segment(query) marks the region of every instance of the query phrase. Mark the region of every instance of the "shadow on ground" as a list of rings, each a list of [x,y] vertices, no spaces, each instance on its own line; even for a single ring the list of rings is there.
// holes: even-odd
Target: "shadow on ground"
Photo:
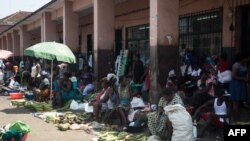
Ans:
[[[2,110],[0,110],[0,112],[2,112],[8,114],[30,114],[30,112],[26,110],[22,107],[13,107],[15,108],[10,108]]]

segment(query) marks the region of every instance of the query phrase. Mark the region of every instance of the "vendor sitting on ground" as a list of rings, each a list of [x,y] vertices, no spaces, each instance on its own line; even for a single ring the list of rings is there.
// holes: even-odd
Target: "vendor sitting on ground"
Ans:
[[[160,99],[158,106],[157,111],[152,112],[147,115],[148,119],[148,126],[149,130],[152,135],[156,135],[162,138],[171,138],[171,129],[168,128],[167,123],[169,123],[168,120],[168,118],[163,109],[165,106],[179,104],[183,105],[183,102],[181,98],[177,93],[176,95],[174,88],[164,88],[161,93],[162,97]]]
[[[63,78],[60,79],[58,83],[58,91],[55,95],[54,98],[56,99],[53,101],[56,101],[56,105],[60,107],[62,107],[65,102],[74,98],[75,94],[74,90],[73,89],[72,81],[70,80],[71,74],[69,72],[65,72],[63,75]]]
[[[85,66],[83,72],[83,74],[82,74],[80,79],[82,80],[82,86],[81,91],[83,95],[87,95],[93,91],[94,89],[93,81],[94,77],[92,71],[91,73],[90,68],[89,66]]]
[[[121,123],[122,128],[120,129],[123,130],[125,126],[126,128],[126,126],[128,122],[128,118],[127,120],[128,114],[128,112],[130,108],[130,93],[128,84],[128,80],[126,78],[122,77],[119,78],[121,79],[119,79],[121,83],[120,84],[118,88],[119,100],[120,100],[119,102],[119,106],[113,109],[108,120],[111,121],[110,117],[112,117],[114,113],[118,113]]]
[[[198,108],[193,116],[193,120],[195,120],[198,122],[200,118],[202,118],[206,121],[204,125],[200,131],[197,136],[200,138],[201,136],[202,138],[206,130],[209,126],[212,123],[218,127],[223,129],[223,125],[225,125],[229,124],[229,104],[227,100],[226,102],[225,91],[226,90],[220,89],[216,91],[216,98],[209,101],[204,104]],[[211,108],[209,107],[213,107],[211,112],[211,109]],[[208,112],[209,110],[210,112]]]
[[[101,110],[105,110],[110,109],[112,105],[108,104],[109,103],[113,104],[112,103],[112,99],[111,101],[113,94],[114,96],[114,91],[112,87],[111,86],[111,82],[108,81],[106,77],[101,80],[102,90],[96,97],[96,99],[90,102],[89,105],[93,105],[93,110],[95,111],[93,111],[97,122],[98,121],[100,120],[100,112]]]
[[[50,94],[49,89],[50,83],[48,77],[48,73],[46,71],[42,71],[41,74],[41,82],[39,86],[39,88],[34,88],[33,91],[35,98],[36,101],[42,101],[46,100],[49,96],[49,92]]]
[[[199,79],[197,83],[198,91],[196,91],[193,97],[193,99],[190,105],[194,107],[194,111],[200,106],[208,101],[212,99],[214,99],[214,89],[216,82],[216,81],[213,75],[208,71],[203,71],[200,80]]]

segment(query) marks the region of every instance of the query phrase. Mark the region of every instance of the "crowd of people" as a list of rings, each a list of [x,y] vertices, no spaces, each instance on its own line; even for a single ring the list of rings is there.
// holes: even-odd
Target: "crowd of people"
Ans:
[[[150,70],[149,63],[143,64],[140,60],[140,55],[136,55],[133,65],[131,75],[119,77],[111,73],[100,80],[101,88],[98,92],[98,86],[94,84],[95,76],[87,64],[83,70],[70,70],[68,64],[60,63],[53,69],[53,78],[45,66],[44,68],[41,62],[36,59],[32,61],[28,58],[23,61],[11,63],[10,61],[0,62],[0,73],[2,82],[6,83],[10,80],[14,80],[24,85],[28,85],[28,89],[33,91],[36,101],[45,101],[53,97],[53,105],[55,108],[63,106],[65,102],[75,98],[76,94],[80,94],[84,97],[92,94],[97,91],[97,96],[89,102],[88,100],[88,105],[93,107],[93,114],[97,122],[102,120],[102,112],[109,112],[106,121],[110,121],[111,118],[118,118],[120,122],[119,130],[125,130],[127,125],[132,124],[145,125],[146,122],[150,133],[158,136],[162,138],[167,138],[171,137],[172,131],[172,127],[167,115],[164,111],[164,107],[178,104],[186,108],[193,120],[197,122],[202,118],[206,121],[205,126],[200,131],[198,137],[202,137],[206,129],[209,125],[214,124],[218,127],[231,123],[236,122],[240,120],[240,110],[243,102],[248,102],[247,85],[249,82],[247,65],[250,60],[250,57],[242,54],[237,54],[234,62],[231,66],[225,53],[219,57],[209,56],[205,58],[203,62],[197,61],[191,51],[187,49],[182,55],[183,65],[181,68],[181,77],[177,78],[177,71],[173,69],[168,72],[168,78],[166,78],[166,84],[159,93],[159,101],[157,106],[151,104],[149,100],[150,94]],[[53,88],[53,94],[50,98],[51,85]],[[50,82],[51,76],[54,82]]]

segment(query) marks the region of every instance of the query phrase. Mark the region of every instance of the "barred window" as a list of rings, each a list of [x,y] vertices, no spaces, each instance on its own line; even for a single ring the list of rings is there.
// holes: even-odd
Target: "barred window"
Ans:
[[[202,11],[198,13],[194,13],[180,16],[179,21],[179,44],[180,50],[183,45],[184,45],[188,48],[189,48],[195,51],[195,53],[199,61],[202,56],[206,55],[210,55],[219,54],[221,49],[222,43],[222,23],[223,17],[222,12],[223,12],[222,8],[218,8],[220,9],[215,9],[207,11]]]

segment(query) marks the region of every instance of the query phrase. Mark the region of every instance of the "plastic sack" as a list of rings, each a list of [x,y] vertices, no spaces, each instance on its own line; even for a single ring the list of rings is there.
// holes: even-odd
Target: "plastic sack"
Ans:
[[[92,113],[93,113],[93,106],[90,106],[89,103],[86,103],[85,106],[85,112]]]
[[[227,70],[225,71],[220,73],[220,71],[217,76],[218,77],[218,81],[222,83],[228,83],[232,80],[231,71]]]
[[[73,100],[72,101],[70,105],[70,109],[73,110],[84,110],[85,109],[85,105],[87,104],[83,103],[78,103],[77,101]]]
[[[78,103],[74,100],[73,99],[70,105],[70,109],[73,110],[77,110],[78,108]]]
[[[186,110],[184,107],[179,104],[175,104],[177,105],[172,105],[164,107],[165,112],[168,116],[168,117],[172,124],[173,128],[173,132],[172,136],[171,141],[180,141],[184,139],[185,137],[185,141],[194,141],[193,132],[193,124],[192,119],[190,115]]]
[[[9,131],[14,132],[29,133],[30,131],[30,126],[29,126],[26,124],[20,121],[15,121],[17,122],[12,123],[9,128]]]
[[[145,105],[142,99],[141,98],[133,97],[132,101],[131,102],[131,107],[134,108],[141,107],[145,107]]]

